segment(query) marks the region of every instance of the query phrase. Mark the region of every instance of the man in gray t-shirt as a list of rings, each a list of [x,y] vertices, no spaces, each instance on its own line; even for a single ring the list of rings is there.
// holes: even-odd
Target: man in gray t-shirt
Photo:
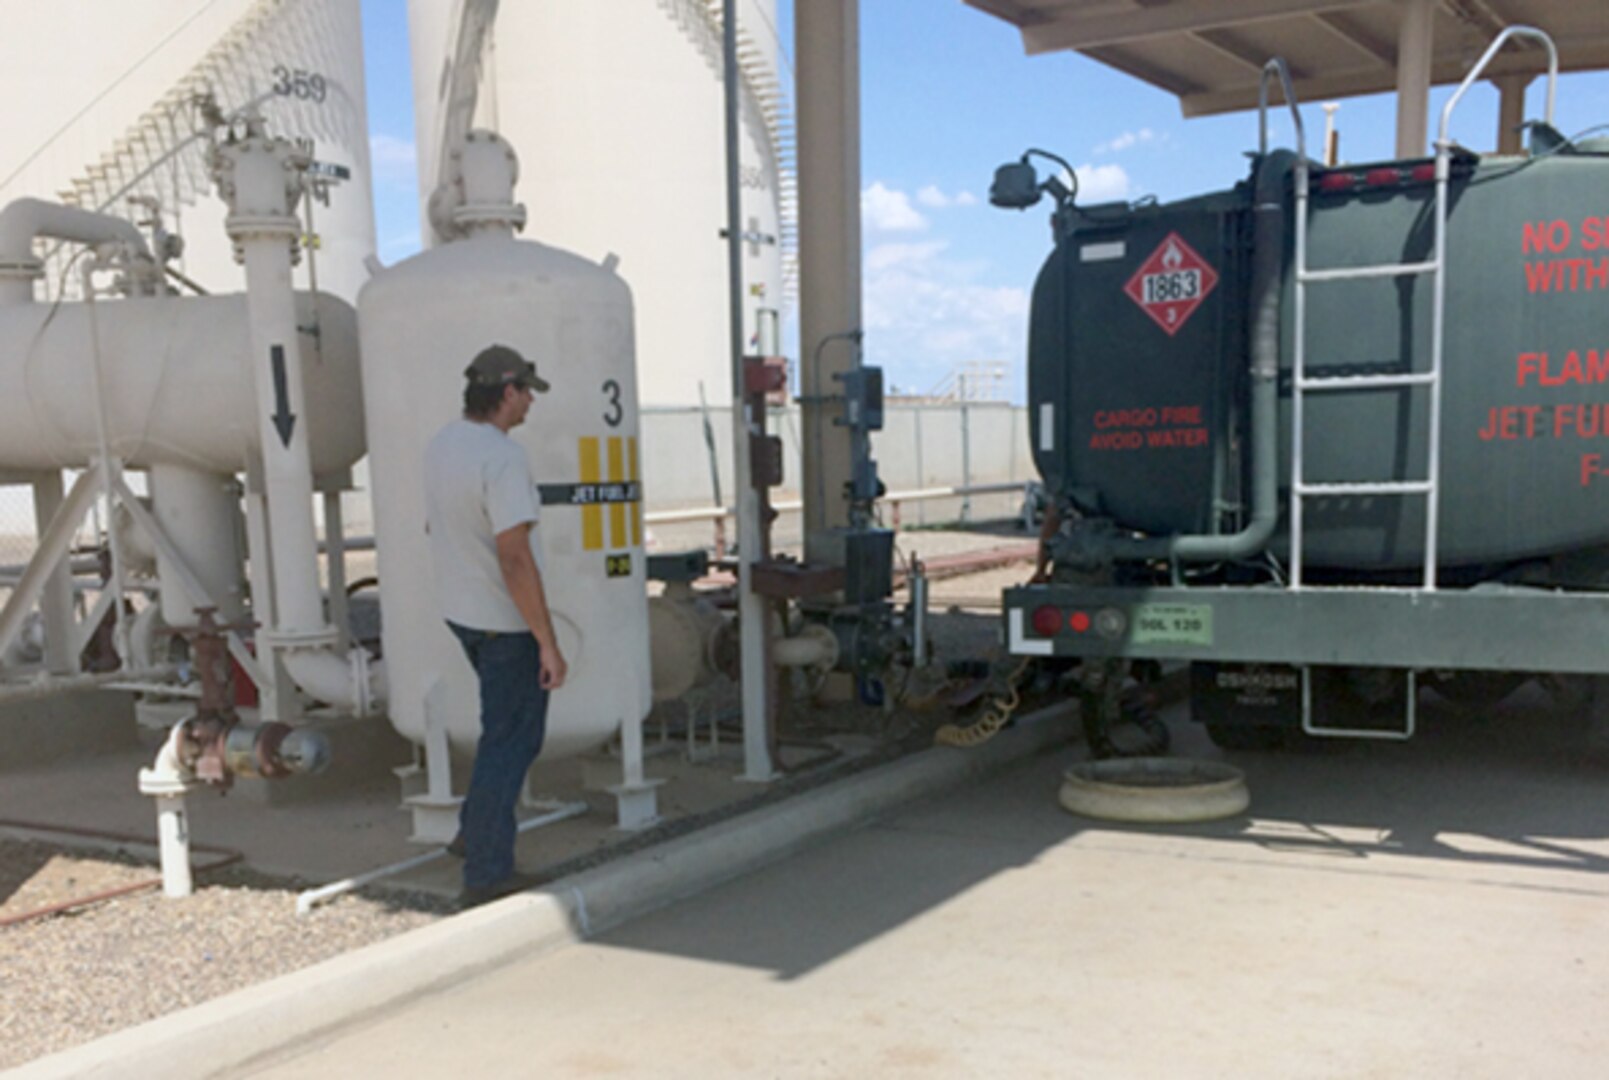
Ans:
[[[525,420],[535,393],[549,390],[533,365],[508,346],[492,345],[481,352],[465,371],[464,415],[437,432],[425,451],[424,474],[428,529],[440,608],[477,674],[481,701],[481,732],[469,789],[460,813],[460,834],[452,847],[464,855],[464,902],[473,905],[533,884],[514,870],[515,808],[524,779],[542,746],[549,692],[562,685],[568,668],[557,644],[543,584],[539,536],[540,499],[524,451],[507,433]]]

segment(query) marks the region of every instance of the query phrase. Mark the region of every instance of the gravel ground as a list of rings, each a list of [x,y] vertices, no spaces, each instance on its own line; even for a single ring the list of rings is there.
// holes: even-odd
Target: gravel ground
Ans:
[[[70,913],[0,928],[0,1070],[283,974],[434,921],[454,908],[441,899],[392,893],[359,894],[338,899],[303,919],[294,915],[294,898],[301,885],[230,867],[198,878],[196,894],[184,900],[167,900],[158,889],[125,896]],[[127,854],[77,851],[43,843],[0,839],[0,918],[160,875],[154,864]]]
[[[271,878],[234,866],[198,875],[196,894],[175,902],[153,889],[0,929],[0,1071],[433,922],[457,909],[453,901],[381,889],[344,896],[299,919],[294,913],[294,896],[306,883]],[[0,835],[0,920],[46,906],[160,876],[151,849],[92,850]],[[934,584],[932,635],[942,657],[984,656],[998,649],[998,615],[954,610],[973,597],[998,604],[998,584],[1024,580],[1028,569],[1016,567]],[[833,707],[827,729],[879,732],[889,741],[884,750],[858,761],[842,759],[820,772],[777,785],[766,797],[782,798],[799,789],[931,744],[924,730],[943,719],[934,713],[901,714],[850,704]],[[608,852],[607,858],[667,838],[700,823],[684,820]],[[800,709],[788,711],[800,734],[825,734],[820,726],[829,714]],[[986,548],[975,536],[969,545],[930,533],[917,550]],[[215,856],[197,851],[198,866]],[[580,863],[554,870],[567,873],[582,868]]]

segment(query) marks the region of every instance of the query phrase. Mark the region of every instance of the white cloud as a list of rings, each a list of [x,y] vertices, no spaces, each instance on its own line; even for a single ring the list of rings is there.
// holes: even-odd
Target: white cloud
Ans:
[[[912,206],[908,194],[900,190],[887,188],[881,181],[877,181],[861,193],[861,209],[863,222],[869,229],[888,232],[923,231],[928,227],[927,219]]]
[[[1127,131],[1104,143],[1097,145],[1094,153],[1099,154],[1120,152],[1141,144],[1151,142],[1157,138],[1156,133],[1151,129],[1145,127],[1135,131]]]
[[[417,182],[417,151],[415,143],[411,140],[381,133],[370,136],[370,160],[374,180],[379,183],[394,183],[409,184]]]
[[[947,241],[930,241],[921,243],[887,243],[878,245],[869,250],[863,263],[865,271],[875,273],[896,267],[929,262],[948,247]]]
[[[1023,365],[1029,297],[1026,287],[992,285],[979,282],[984,266],[951,258],[946,240],[917,243],[889,243],[872,246],[864,259],[863,320],[868,332],[868,353],[887,368],[891,382],[919,392],[938,386],[959,363],[991,359],[1005,360],[1014,371]]]
[[[1125,169],[1115,163],[1101,165],[1085,164],[1077,167],[1078,189],[1077,201],[1083,205],[1126,199],[1131,192],[1131,180]]]
[[[977,197],[970,192],[963,190],[950,195],[935,185],[927,185],[917,191],[916,196],[917,202],[924,206],[937,209],[975,205],[978,201]]]

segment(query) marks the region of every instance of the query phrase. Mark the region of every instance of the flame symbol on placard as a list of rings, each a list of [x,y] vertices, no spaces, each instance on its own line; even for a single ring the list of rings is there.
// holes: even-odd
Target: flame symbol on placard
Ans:
[[[1161,260],[1164,267],[1169,270],[1174,270],[1181,266],[1184,261],[1184,257],[1176,242],[1170,238]]]

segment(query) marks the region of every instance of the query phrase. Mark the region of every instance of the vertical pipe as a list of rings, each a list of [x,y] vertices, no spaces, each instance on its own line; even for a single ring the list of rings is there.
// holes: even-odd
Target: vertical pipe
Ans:
[[[171,899],[187,897],[193,894],[193,881],[189,855],[189,837],[184,795],[161,795],[156,798],[159,820],[159,852],[164,894]]]
[[[923,563],[913,555],[908,583],[913,639],[913,665],[919,668],[926,667],[928,650],[928,581]]]
[[[115,490],[122,480],[122,461],[111,453],[106,396],[96,306],[96,291],[93,276],[98,267],[97,258],[93,256],[85,261],[82,277],[90,342],[92,369],[92,396],[96,419],[97,440],[105,508],[107,544],[110,557],[110,583],[114,599],[114,639],[117,653],[123,665],[127,666],[131,652],[125,595],[125,566],[119,533],[115,526]]]
[[[330,620],[334,626],[337,634],[336,649],[345,654],[352,646],[347,588],[343,513],[340,490],[324,491],[325,542]]]
[[[753,588],[753,565],[762,552],[760,501],[752,481],[751,438],[765,417],[750,415],[752,409],[765,407],[745,391],[744,368],[743,269],[741,214],[739,115],[739,83],[736,0],[723,0],[723,29],[726,168],[726,191],[729,303],[729,343],[731,352],[735,478],[739,552],[738,608],[740,632],[740,669],[743,723],[744,769],[741,779],[752,782],[770,781],[776,774],[769,747],[769,704],[765,635],[769,626],[765,601]]]
[[[852,472],[852,433],[832,422],[835,404],[824,400],[834,393],[834,376],[852,368],[858,353],[849,337],[829,344],[828,339],[861,329],[859,90],[858,0],[812,0],[794,5],[798,151],[801,375],[803,443],[802,469],[806,558],[823,563],[835,558],[827,531],[849,524],[849,505],[843,494]]]
[[[1428,128],[1428,111],[1433,55],[1433,23],[1437,0],[1404,0],[1399,28],[1397,83],[1398,106],[1396,156],[1400,159],[1422,157],[1425,152]]]
[[[1290,505],[1290,588],[1301,589],[1303,568],[1304,440],[1305,321],[1306,305],[1307,237],[1309,208],[1308,172],[1304,148],[1299,148],[1294,175],[1294,287],[1292,427],[1292,475]]]
[[[263,463],[263,489],[268,505],[268,542],[275,573],[275,636],[299,638],[312,645],[331,636],[324,614],[318,579],[317,543],[312,508],[312,477],[301,366],[300,343],[292,281],[292,251],[302,227],[294,211],[300,189],[293,151],[287,143],[265,137],[260,121],[253,121],[248,137],[223,147],[223,188],[231,209],[225,227],[242,254],[246,275],[252,374],[256,392],[258,437]],[[253,550],[254,561],[264,553]]]
[[[172,561],[159,550],[158,557],[162,617],[169,626],[180,628],[198,626],[197,607],[216,606],[219,623],[235,623],[246,615],[241,577],[242,561],[235,524],[239,511],[229,478],[185,465],[154,464],[149,471],[153,515],[208,597],[193,596]]]

